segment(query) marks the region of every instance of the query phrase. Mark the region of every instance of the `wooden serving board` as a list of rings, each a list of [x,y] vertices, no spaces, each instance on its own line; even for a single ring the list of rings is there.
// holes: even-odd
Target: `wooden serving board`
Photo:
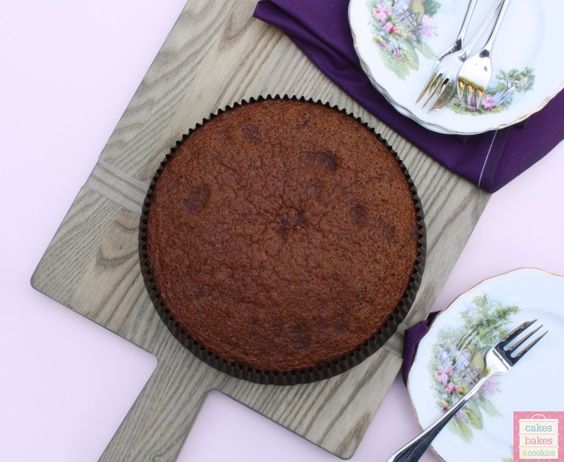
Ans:
[[[141,277],[137,249],[138,220],[147,186],[161,160],[183,133],[217,109],[238,100],[266,94],[292,94],[324,100],[353,112],[378,130],[393,145],[409,169],[419,191],[426,215],[428,250],[426,269],[416,302],[404,326],[424,318],[488,200],[488,194],[449,172],[369,114],[327,79],[280,31],[252,18],[255,0],[191,0],[183,11],[100,156],[99,161],[74,202],[32,277],[33,287],[157,356],[158,366],[103,455],[102,460],[175,460],[208,391],[215,388],[342,458],[351,457],[401,365],[402,329],[380,350],[358,366],[341,375],[317,383],[285,387],[254,384],[227,376],[199,361],[171,335],[154,310]]]

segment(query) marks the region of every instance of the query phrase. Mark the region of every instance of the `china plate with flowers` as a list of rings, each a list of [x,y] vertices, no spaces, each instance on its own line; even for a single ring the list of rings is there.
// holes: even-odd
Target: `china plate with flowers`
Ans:
[[[469,135],[502,128],[519,122],[541,109],[564,87],[564,62],[560,45],[564,42],[564,29],[560,20],[564,15],[564,0],[514,0],[509,7],[492,52],[493,69],[492,80],[478,108],[468,107],[455,96],[448,105],[439,110],[429,112],[415,101],[430,76],[437,56],[450,46],[457,34],[467,6],[467,1],[453,0],[349,0],[349,21],[356,50],[363,68],[373,84],[399,112],[413,119],[427,128],[440,133]],[[483,21],[493,4],[493,0],[479,1],[466,37],[471,37]]]
[[[446,462],[474,462],[481,459],[490,462],[508,462],[513,460],[513,411],[564,411],[564,369],[561,365],[564,354],[564,278],[538,269],[522,268],[484,281],[460,296],[436,318],[428,333],[421,341],[408,380],[408,391],[419,422],[426,429],[460,398],[484,370],[484,353],[513,327],[526,320],[538,319],[549,332],[507,375],[491,378],[474,398],[454,417],[433,442],[433,450]]]

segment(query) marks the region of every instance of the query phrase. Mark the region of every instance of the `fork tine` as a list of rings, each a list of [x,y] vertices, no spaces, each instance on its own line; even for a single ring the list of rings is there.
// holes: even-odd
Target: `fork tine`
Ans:
[[[475,87],[473,85],[469,84],[467,84],[467,88],[466,99],[465,103],[467,107],[471,107],[473,96],[475,91]]]
[[[469,85],[465,82],[463,82],[461,92],[460,98],[460,103],[464,106],[468,105],[467,104],[468,97]]]
[[[438,75],[429,91],[428,97],[427,98],[422,105],[424,109],[430,102],[434,97],[439,89],[442,87],[442,83],[444,82],[444,75],[442,73],[438,74]]]
[[[457,82],[447,79],[447,83],[444,88],[440,95],[436,98],[434,103],[428,111],[432,111],[440,109],[449,103],[452,99],[456,92],[455,86]]]
[[[438,103],[448,87],[449,83],[449,79],[445,77],[441,83],[440,87],[436,91],[433,96],[433,101],[428,103],[428,111],[432,111],[435,107],[437,103]]]
[[[515,328],[511,331],[499,342],[499,346],[503,347],[507,345],[509,343],[516,337],[530,326],[538,320],[536,319],[524,322]]]
[[[548,332],[548,330],[547,330],[531,342],[516,355],[509,356],[513,362],[513,365],[517,363],[525,354],[543,338]]]
[[[433,73],[427,83],[418,97],[416,101],[416,105],[418,103],[429,90],[434,83],[435,81],[438,77],[438,73],[434,70]]]
[[[436,90],[437,87],[442,79],[442,73],[438,72],[437,72],[434,77],[425,95],[426,99],[425,98],[422,104],[422,107],[426,107],[425,106]]]
[[[477,91],[476,100],[476,109],[480,109],[481,101],[484,94],[484,90],[479,90]]]
[[[537,332],[544,326],[542,324],[539,326],[531,332],[524,336],[510,346],[510,347],[506,348],[507,353],[511,353],[515,351]]]

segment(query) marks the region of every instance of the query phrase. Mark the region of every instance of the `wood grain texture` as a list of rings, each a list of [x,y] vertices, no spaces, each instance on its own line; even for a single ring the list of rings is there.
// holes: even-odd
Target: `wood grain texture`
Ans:
[[[103,455],[103,460],[175,460],[208,390],[217,389],[344,459],[352,456],[400,366],[403,327],[423,318],[440,290],[487,201],[488,195],[443,168],[364,110],[318,71],[281,32],[252,18],[255,0],[191,0],[184,10],[118,124],[93,171],[48,248],[31,280],[35,288],[157,356],[159,365]],[[345,374],[317,383],[287,387],[254,384],[230,377],[197,360],[172,337],[151,305],[141,277],[137,252],[138,219],[144,195],[154,171],[171,146],[191,127],[217,109],[238,100],[266,94],[289,94],[310,97],[335,104],[363,118],[389,141],[406,164],[419,191],[426,216],[428,255],[423,281],[412,311],[398,332],[381,350]]]

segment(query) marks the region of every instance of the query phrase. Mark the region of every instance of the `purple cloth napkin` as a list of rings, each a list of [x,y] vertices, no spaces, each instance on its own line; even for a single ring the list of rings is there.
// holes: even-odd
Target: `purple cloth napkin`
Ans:
[[[403,355],[402,374],[402,378],[405,384],[407,384],[408,375],[413,364],[417,350],[418,345],[421,340],[427,333],[433,321],[439,313],[438,311],[429,314],[426,320],[420,321],[404,331],[404,337]]]
[[[487,191],[494,192],[539,160],[564,138],[564,92],[560,92],[543,110],[527,119],[525,123],[497,131],[466,137],[437,134],[422,127],[415,122],[399,114],[373,87],[361,69],[353,44],[347,17],[348,0],[262,0],[256,5],[255,17],[282,29],[297,46],[333,81],[359,103],[381,120],[443,165]]]

